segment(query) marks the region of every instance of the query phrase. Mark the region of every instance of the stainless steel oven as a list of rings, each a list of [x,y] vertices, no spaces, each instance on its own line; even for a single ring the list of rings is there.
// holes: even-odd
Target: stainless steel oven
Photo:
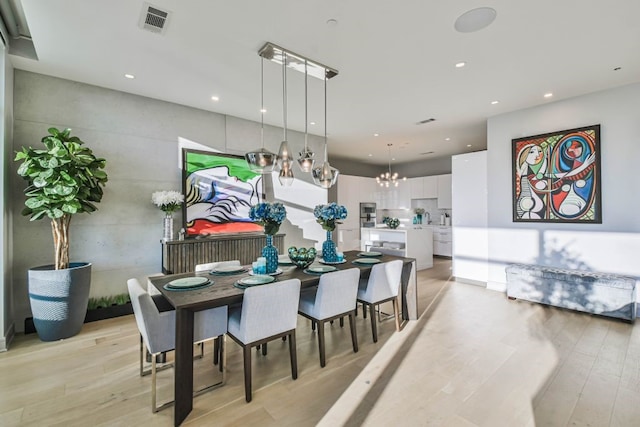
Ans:
[[[376,203],[360,203],[360,226],[364,228],[374,228],[376,224]]]

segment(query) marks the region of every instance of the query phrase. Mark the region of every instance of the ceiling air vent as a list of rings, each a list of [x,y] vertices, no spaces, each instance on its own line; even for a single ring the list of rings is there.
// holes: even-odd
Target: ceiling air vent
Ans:
[[[427,155],[434,154],[434,152],[432,151],[427,151],[429,152],[418,153],[421,155]]]
[[[424,124],[432,122],[436,120],[435,118],[431,118],[423,120],[422,120],[416,123],[418,125]]]
[[[145,2],[142,9],[139,21],[139,27],[144,30],[159,34],[164,34],[166,30],[170,16],[170,12],[161,9],[155,6]]]

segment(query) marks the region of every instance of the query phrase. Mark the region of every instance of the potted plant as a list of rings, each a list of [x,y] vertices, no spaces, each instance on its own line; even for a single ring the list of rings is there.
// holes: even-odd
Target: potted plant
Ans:
[[[91,264],[87,262],[69,262],[69,228],[72,215],[79,213],[91,213],[97,209],[94,203],[100,202],[103,196],[103,187],[107,181],[107,175],[104,171],[105,159],[95,157],[79,138],[71,135],[70,128],[63,131],[50,127],[49,134],[42,139],[45,149],[24,148],[16,154],[15,161],[23,161],[16,172],[27,181],[25,207],[21,215],[30,216],[31,222],[47,217],[51,220],[55,257],[55,264],[29,269],[29,296],[36,330],[43,341],[52,341],[70,337],[80,332],[86,314],[91,276]]]

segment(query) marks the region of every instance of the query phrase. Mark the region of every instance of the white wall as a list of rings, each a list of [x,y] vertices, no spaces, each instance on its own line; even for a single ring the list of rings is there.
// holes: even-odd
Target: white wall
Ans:
[[[453,247],[453,276],[460,279],[486,284],[488,280],[488,233],[487,176],[487,150],[465,154],[452,156],[452,209],[455,213],[452,219]]]
[[[488,120],[488,166],[489,288],[503,291],[506,282],[504,268],[509,263],[520,262],[616,273],[640,277],[640,263],[637,258],[640,253],[640,178],[639,172],[640,148],[640,84],[633,84],[494,117]],[[601,124],[602,224],[582,224],[516,223],[512,222],[511,139],[594,124]]]

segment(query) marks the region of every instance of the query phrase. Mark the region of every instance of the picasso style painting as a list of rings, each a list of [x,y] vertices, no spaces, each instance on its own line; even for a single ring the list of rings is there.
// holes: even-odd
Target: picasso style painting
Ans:
[[[183,149],[183,192],[185,196],[185,202],[183,206],[184,227],[187,235],[201,235],[221,233],[256,232],[262,232],[262,227],[254,223],[249,217],[249,212],[252,206],[258,203],[263,199],[262,185],[262,176],[250,170],[243,157],[188,149]]]
[[[601,223],[600,142],[600,124],[586,127],[516,139],[512,140],[513,154],[513,221],[518,222],[561,222],[584,223]]]

